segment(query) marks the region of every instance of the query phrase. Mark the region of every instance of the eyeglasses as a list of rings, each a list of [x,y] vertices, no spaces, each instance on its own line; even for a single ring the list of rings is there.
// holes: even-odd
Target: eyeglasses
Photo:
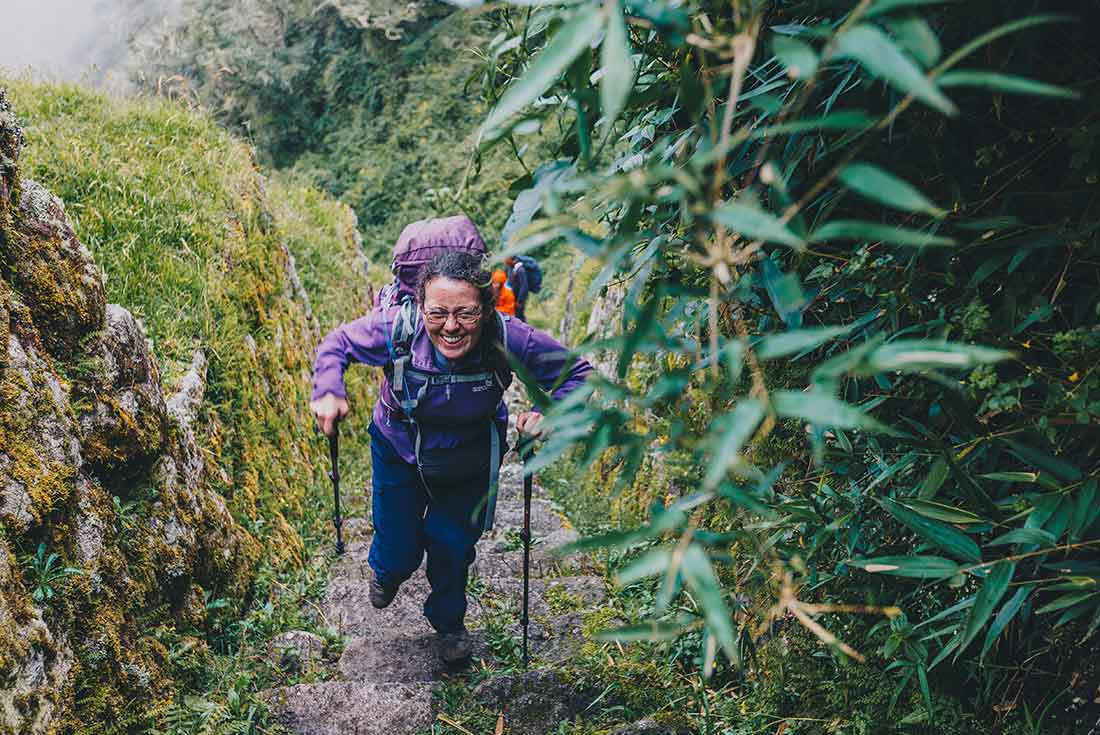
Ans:
[[[482,313],[481,307],[471,309],[459,309],[453,312],[442,309],[433,309],[423,311],[425,321],[434,326],[444,325],[452,315],[458,323],[464,326],[469,327],[475,326],[481,317]]]

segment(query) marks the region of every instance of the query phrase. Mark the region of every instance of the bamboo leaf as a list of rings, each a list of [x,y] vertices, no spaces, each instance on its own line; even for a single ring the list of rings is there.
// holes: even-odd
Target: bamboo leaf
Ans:
[[[595,638],[602,641],[636,642],[641,641],[657,642],[674,639],[683,633],[693,618],[682,616],[675,622],[656,621],[600,631],[596,633]]]
[[[688,587],[694,594],[698,603],[701,608],[708,628],[730,660],[735,662],[739,660],[731,614],[724,598],[722,588],[703,549],[692,543],[684,552],[682,567],[683,576]]]
[[[971,512],[933,501],[908,498],[902,503],[908,508],[927,517],[951,523],[966,524],[984,522],[983,518]]]
[[[760,270],[765,289],[774,308],[788,328],[795,329],[801,326],[802,320],[802,312],[808,303],[799,278],[796,273],[782,273],[771,258],[764,258],[760,265]]]
[[[908,527],[933,545],[959,559],[975,563],[981,562],[981,552],[976,542],[965,534],[945,523],[930,519],[890,500],[883,500],[879,503],[892,515]]]
[[[997,638],[1018,612],[1034,587],[1026,585],[1019,588],[1000,610],[988,630],[978,660],[982,660]]]
[[[873,75],[882,78],[906,94],[911,94],[921,101],[947,115],[956,115],[957,108],[920,69],[885,33],[873,25],[862,24],[841,33],[835,40],[834,57],[853,58]]]
[[[809,240],[814,243],[834,241],[883,242],[914,247],[947,246],[956,244],[954,239],[917,230],[857,220],[835,220],[827,223],[811,233]]]
[[[898,10],[929,5],[941,5],[945,3],[958,2],[958,0],[876,0],[866,13],[866,17],[871,18]]]
[[[1001,482],[1028,483],[1035,483],[1038,478],[1038,473],[1028,472],[1008,471],[1006,472],[996,472],[983,474],[979,477],[992,481]]]
[[[1059,597],[1036,610],[1036,614],[1045,614],[1064,609],[1077,604],[1089,598],[1100,594],[1098,591],[1083,591],[1081,592],[1073,592]]]
[[[933,464],[923,482],[918,492],[918,497],[923,500],[928,500],[934,497],[942,486],[949,473],[949,466],[944,458],[940,455]]]
[[[800,418],[818,426],[846,429],[863,429],[884,433],[891,433],[891,429],[879,422],[856,407],[826,394],[813,391],[804,392],[796,391],[777,391],[771,394],[772,407],[780,417]]]
[[[1040,548],[1054,546],[1058,540],[1052,533],[1036,528],[1016,528],[986,543],[990,546],[995,546],[1015,544],[1037,544]]]
[[[869,199],[903,211],[922,212],[938,217],[945,215],[945,211],[933,203],[912,185],[889,172],[869,163],[857,162],[847,165],[840,175],[840,180],[848,187]]]
[[[890,343],[879,346],[868,352],[864,359],[865,368],[860,374],[871,374],[898,370],[912,372],[930,369],[969,369],[984,364],[989,364],[1011,358],[1014,353],[975,345],[927,340],[897,340]]]
[[[942,48],[938,38],[926,20],[914,14],[888,20],[887,26],[896,37],[903,48],[924,67],[930,67],[938,61],[942,52]]]
[[[624,108],[633,87],[635,70],[631,52],[629,36],[619,0],[609,0],[608,9],[607,32],[601,48],[601,63],[603,74],[600,80],[600,96],[601,108],[604,118],[605,134],[610,134],[614,122]]]
[[[783,35],[775,35],[772,40],[772,48],[775,55],[787,70],[788,75],[793,79],[804,79],[813,75],[817,68],[819,61],[818,55],[810,45],[798,39]]]
[[[704,489],[713,490],[726,475],[729,468],[737,459],[744,444],[753,434],[765,414],[765,408],[761,401],[751,398],[739,402],[734,410],[722,416],[715,422],[719,427],[711,432],[714,437],[711,462],[704,480]]]
[[[1013,453],[1022,460],[1051,473],[1065,481],[1076,482],[1083,477],[1081,470],[1075,466],[1046,452],[1018,442],[1011,439],[1004,439],[1004,443],[1008,445]]]
[[[1053,628],[1058,628],[1082,616],[1095,609],[1100,609],[1100,607],[1086,600],[1065,610],[1053,625]]]
[[[719,205],[712,213],[712,218],[724,227],[750,240],[760,240],[780,243],[796,249],[805,249],[806,242],[781,223],[777,217],[759,208],[735,200]]]
[[[840,110],[825,116],[793,121],[760,128],[749,134],[749,140],[778,136],[820,131],[838,131],[867,128],[877,121],[860,110]]]
[[[958,573],[960,568],[956,562],[942,557],[928,556],[885,556],[866,559],[856,559],[846,563],[871,573],[882,573],[898,576],[927,579],[945,579]]]
[[[1000,561],[993,565],[979,591],[969,615],[966,628],[961,641],[955,655],[956,660],[980,631],[992,615],[996,607],[1007,590],[1016,568],[1015,562]]]
[[[616,584],[624,587],[642,579],[664,573],[671,563],[671,551],[666,547],[659,547],[647,551],[641,556],[620,569],[616,575]]]
[[[1100,501],[1099,494],[1100,484],[1095,478],[1089,480],[1080,490],[1074,507],[1073,514],[1069,529],[1070,539],[1075,542],[1090,528],[1100,514]]]
[[[812,327],[776,334],[767,335],[760,340],[755,347],[756,356],[761,360],[770,360],[810,351],[831,340],[847,333],[851,330],[851,326],[836,326],[832,327]]]
[[[590,536],[585,536],[573,542],[554,549],[555,554],[563,556],[578,552],[601,548],[623,549],[648,539],[656,537],[669,530],[679,527],[688,519],[682,511],[670,509],[653,517],[652,522],[629,531],[620,531]]]
[[[946,72],[938,81],[942,87],[978,87],[1013,94],[1062,98],[1067,99],[1078,99],[1082,95],[1074,90],[1029,79],[1024,77],[980,70],[960,70]]]
[[[589,47],[603,25],[603,14],[597,6],[584,5],[577,9],[566,23],[562,25],[551,40],[532,62],[523,76],[512,83],[501,97],[483,125],[483,130],[493,130],[541,96],[555,83],[578,56]]]

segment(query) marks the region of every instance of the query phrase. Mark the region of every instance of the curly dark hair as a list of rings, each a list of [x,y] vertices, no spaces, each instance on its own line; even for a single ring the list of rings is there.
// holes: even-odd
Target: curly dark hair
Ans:
[[[484,267],[484,258],[457,250],[448,250],[438,255],[421,267],[417,281],[417,300],[422,306],[425,300],[426,287],[429,282],[439,276],[468,282],[478,290],[479,301],[485,313],[489,314],[496,305],[492,289],[491,275]]]
[[[491,275],[484,267],[484,258],[462,251],[450,250],[439,254],[421,268],[418,276],[416,293],[418,303],[422,307],[425,301],[427,284],[435,278],[444,277],[468,282],[477,289],[479,303],[482,310],[482,334],[479,345],[483,358],[494,363],[502,359],[506,362],[501,353],[499,320],[495,316],[496,299],[493,293]]]

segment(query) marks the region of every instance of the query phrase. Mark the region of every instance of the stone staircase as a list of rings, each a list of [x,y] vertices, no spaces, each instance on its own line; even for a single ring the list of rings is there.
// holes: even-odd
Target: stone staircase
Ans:
[[[423,567],[401,587],[393,603],[384,610],[375,610],[368,601],[370,526],[362,519],[351,519],[346,526],[349,541],[346,552],[333,566],[329,587],[321,609],[328,622],[346,639],[335,680],[281,688],[270,692],[269,701],[287,728],[302,735],[411,735],[430,726],[438,714],[432,695],[433,684],[449,676],[462,676],[462,671],[448,671],[435,656],[435,634],[421,612],[429,588]],[[579,555],[564,558],[553,555],[551,550],[576,538],[536,483],[532,511],[531,595],[530,599],[532,667],[568,658],[582,642],[580,631],[581,616],[577,611],[554,615],[547,592],[555,587],[583,607],[598,605],[605,597],[604,578],[586,572],[586,560]],[[471,576],[480,595],[470,595],[466,622],[474,644],[474,663],[494,664],[481,622],[488,613],[481,600],[514,600],[515,613],[508,631],[520,639],[519,612],[522,598],[522,550],[515,541],[523,520],[522,467],[513,451],[502,468],[495,530],[480,540]]]

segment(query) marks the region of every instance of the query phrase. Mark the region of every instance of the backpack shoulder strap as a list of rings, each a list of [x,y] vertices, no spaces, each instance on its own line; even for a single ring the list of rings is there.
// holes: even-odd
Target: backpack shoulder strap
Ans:
[[[390,356],[391,388],[393,397],[398,403],[407,417],[411,417],[420,399],[423,389],[415,398],[410,395],[405,378],[405,374],[411,359],[411,344],[419,324],[419,315],[412,299],[407,298],[402,301],[388,334],[387,345]]]
[[[501,348],[504,359],[504,363],[503,370],[494,370],[493,375],[502,390],[506,390],[511,382],[511,370],[507,361],[507,357],[510,351],[508,345],[508,324],[511,318],[498,311],[495,311],[499,323],[501,343]]]

